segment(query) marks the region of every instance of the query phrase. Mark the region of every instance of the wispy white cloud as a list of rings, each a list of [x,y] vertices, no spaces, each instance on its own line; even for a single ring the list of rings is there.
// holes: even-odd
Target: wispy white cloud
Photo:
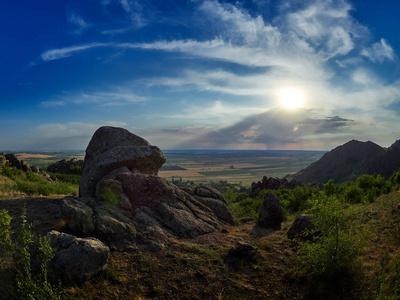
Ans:
[[[75,12],[73,11],[72,11],[67,14],[67,19],[68,21],[73,27],[72,33],[75,34],[79,35],[83,33],[86,29],[88,29],[91,25],[85,21],[82,17]]]
[[[88,93],[88,92],[71,93],[58,97],[59,99],[44,101],[40,103],[40,107],[49,107],[69,105],[73,104],[78,105],[86,105],[90,104],[104,106],[116,106],[127,105],[145,102],[147,98],[140,96],[136,95],[128,89],[124,88],[115,88],[110,91],[92,92]]]
[[[174,91],[185,91],[194,90],[220,93],[216,98],[225,99],[220,94],[250,97],[253,101],[247,110],[244,105],[231,104],[226,100],[217,100],[207,106],[195,104],[183,108],[169,118],[190,119],[202,124],[207,123],[213,118],[220,126],[221,120],[231,125],[239,120],[257,114],[264,103],[267,110],[277,104],[277,91],[286,86],[300,88],[306,95],[306,104],[314,114],[312,118],[317,121],[307,123],[311,127],[317,123],[322,126],[329,126],[334,123],[341,124],[339,120],[355,120],[350,129],[345,126],[333,126],[332,130],[340,129],[341,131],[328,133],[333,137],[341,135],[346,138],[353,134],[368,136],[365,129],[373,125],[374,130],[385,129],[394,118],[393,112],[385,108],[400,98],[400,88],[396,85],[384,84],[370,66],[375,63],[395,60],[395,52],[386,40],[382,39],[378,43],[370,44],[371,34],[367,28],[354,19],[351,13],[352,7],[346,0],[328,1],[321,0],[307,1],[283,1],[281,7],[279,16],[272,20],[266,20],[260,15],[254,16],[239,6],[210,0],[206,0],[198,4],[197,13],[205,19],[211,33],[208,39],[159,40],[147,43],[94,43],[49,50],[41,54],[42,61],[48,61],[65,58],[83,51],[103,47],[119,49],[146,50],[179,53],[181,58],[186,58],[227,62],[245,67],[253,71],[242,73],[220,64],[217,68],[203,66],[182,71],[179,75],[143,78],[133,82],[136,84],[167,87]],[[133,95],[130,99],[125,92],[80,93],[68,99],[52,100],[43,105],[57,105],[57,103],[95,103],[103,105],[116,105],[146,101]],[[136,27],[141,27],[142,11],[137,1],[119,0],[103,1],[104,5],[117,2]],[[127,28],[105,30],[102,34],[113,34],[126,32]],[[249,126],[245,135],[251,135],[257,133],[257,128]],[[315,138],[315,134],[307,135],[304,130],[303,140]],[[178,129],[176,134],[184,135],[187,131]],[[266,5],[267,0],[259,5]],[[206,129],[202,128],[202,135]],[[336,116],[340,119],[331,119]]]
[[[348,2],[343,0],[333,1],[315,0],[317,1],[304,1],[301,8],[294,11],[290,1],[286,8],[286,14],[280,17],[281,23],[283,27],[286,25],[288,29],[304,40],[312,46],[317,48],[322,55],[327,59],[340,55],[348,54],[351,50],[355,48],[355,42],[360,39],[365,38],[369,34],[367,28],[363,26],[350,16],[350,12],[352,8]]]
[[[371,61],[381,63],[386,60],[393,60],[394,58],[394,52],[391,46],[387,43],[385,39],[382,38],[379,42],[373,44],[369,47],[362,50],[361,54],[364,56],[368,57]]]
[[[40,55],[42,60],[46,62],[49,61],[65,58],[69,57],[75,53],[83,51],[89,49],[98,47],[102,47],[109,46],[109,44],[101,43],[89,43],[91,44],[86,44],[56,49],[47,50]]]

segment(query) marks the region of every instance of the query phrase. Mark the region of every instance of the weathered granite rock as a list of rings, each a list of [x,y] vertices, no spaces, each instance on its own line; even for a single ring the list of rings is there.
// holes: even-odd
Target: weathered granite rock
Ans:
[[[312,221],[315,220],[315,217],[309,216],[303,214],[303,215],[298,216],[292,224],[287,233],[287,237],[292,240],[297,239],[301,240],[302,241],[314,241],[320,234],[320,232],[316,232],[315,230],[315,226]]]
[[[7,159],[8,161],[12,167],[16,167],[17,169],[21,169],[21,165],[20,161],[19,161],[14,153],[9,153],[5,154],[6,161]]]
[[[34,165],[32,165],[31,168],[32,172],[35,173],[39,173],[40,170],[38,169],[40,168]]]
[[[61,211],[64,217],[67,222],[67,227],[71,230],[78,233],[82,236],[86,236],[93,233],[95,229],[93,218],[93,209],[82,201],[76,199],[71,197],[68,197],[63,200],[61,207]]]
[[[166,160],[161,150],[157,146],[152,146],[144,139],[135,135],[124,129],[120,128],[106,126],[98,129],[94,134],[86,150],[86,154],[83,168],[83,172],[80,183],[80,196],[85,197],[91,197],[95,196],[96,188],[97,183],[106,175],[114,170],[124,166],[130,169],[136,169],[145,174],[157,174],[158,170]]]
[[[283,221],[283,210],[280,204],[280,199],[275,195],[269,192],[265,198],[260,208],[259,213],[258,225],[262,227],[274,229],[276,230],[281,229],[281,224]]]
[[[206,187],[201,187],[186,192],[168,181],[156,175],[159,168],[166,160],[158,147],[152,146],[145,140],[121,128],[103,127],[96,131],[86,151],[83,174],[80,184],[80,199],[68,197],[63,200],[62,211],[65,218],[67,229],[79,236],[91,235],[110,245],[120,248],[132,248],[130,243],[148,237],[166,238],[170,236],[190,237],[221,230],[224,225],[235,223],[228,209],[223,195],[214,189]]]
[[[47,234],[47,236],[50,240],[50,244],[54,251],[56,251],[54,256],[49,265],[49,276],[50,280],[56,282],[60,280],[65,284],[78,284],[88,280],[99,272],[105,269],[110,253],[110,249],[97,239],[91,237],[87,238],[78,238],[69,234],[52,231]]]
[[[66,197],[63,201],[61,208],[61,210],[66,222],[66,227],[75,234],[81,236],[86,236],[91,235],[96,237],[107,243],[118,240],[123,240],[132,241],[136,236],[136,230],[134,222],[129,218],[116,206],[107,202],[101,202],[94,198],[80,198]]]
[[[195,188],[193,195],[197,200],[204,205],[210,208],[215,214],[219,219],[233,226],[235,223],[234,219],[226,204],[226,201],[223,195],[215,189],[210,187],[203,186],[199,186]]]
[[[255,247],[248,243],[241,241],[237,241],[234,247],[229,250],[229,255],[234,257],[252,259],[250,258],[254,257],[258,250],[259,249]]]
[[[180,236],[195,236],[206,233],[212,232],[220,228],[221,223],[216,215],[207,207],[203,205],[191,196],[163,178],[154,175],[121,173],[117,175],[116,180],[121,182],[124,193],[129,199],[132,206],[134,215],[145,212],[150,217],[167,229]],[[144,206],[147,210],[142,210]]]
[[[211,187],[205,186],[199,185],[201,186],[197,186],[194,191],[194,194],[200,197],[209,198],[211,198],[219,200],[226,204],[227,203],[224,196],[218,191],[215,189]]]

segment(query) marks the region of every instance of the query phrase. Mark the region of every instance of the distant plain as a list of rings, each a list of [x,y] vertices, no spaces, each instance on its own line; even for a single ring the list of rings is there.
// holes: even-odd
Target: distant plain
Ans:
[[[172,180],[192,181],[196,183],[204,183],[210,181],[218,182],[222,180],[232,183],[240,183],[244,186],[249,186],[252,182],[261,180],[263,176],[281,178],[295,173],[306,167],[320,158],[326,152],[322,151],[301,151],[255,150],[163,150],[165,157],[168,159],[159,172],[159,176]],[[66,159],[68,160],[72,158],[83,159],[85,154],[83,151],[69,152],[32,152],[16,153],[17,157],[24,160],[29,164],[36,165],[42,168],[61,159]]]

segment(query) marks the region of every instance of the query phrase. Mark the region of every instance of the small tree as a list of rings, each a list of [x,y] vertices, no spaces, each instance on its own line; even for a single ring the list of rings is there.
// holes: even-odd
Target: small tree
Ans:
[[[19,231],[17,237],[13,240],[13,233],[11,229],[11,218],[6,210],[0,210],[0,253],[3,258],[9,262],[8,267],[11,270],[15,277],[16,294],[19,299],[60,299],[60,297],[53,289],[47,279],[47,266],[54,255],[48,238],[42,236],[35,240],[33,234],[30,230],[31,226],[26,219],[25,207],[19,221]],[[41,270],[37,275],[32,272],[31,260],[33,251],[41,263]]]
[[[321,197],[319,200],[315,201],[313,207],[310,211],[315,217],[314,226],[315,224],[314,232],[318,232],[319,236],[318,240],[315,242],[304,241],[299,243],[297,268],[302,274],[306,274],[312,278],[315,284],[317,282],[327,285],[334,283],[337,284],[342,278],[351,273],[352,267],[361,253],[362,248],[361,237],[358,230],[354,226],[353,222],[356,212],[353,208],[349,207],[337,197]]]

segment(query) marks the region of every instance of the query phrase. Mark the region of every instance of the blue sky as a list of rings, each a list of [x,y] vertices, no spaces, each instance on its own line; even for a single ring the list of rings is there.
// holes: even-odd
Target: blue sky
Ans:
[[[0,150],[44,150],[85,149],[94,131],[103,124],[124,127],[164,149],[270,149],[329,150],[352,139],[371,140],[386,147],[399,138],[400,94],[400,32],[400,1],[345,0],[250,0],[246,1],[182,0],[69,0],[2,0],[0,4],[1,51],[0,60],[0,127]]]

